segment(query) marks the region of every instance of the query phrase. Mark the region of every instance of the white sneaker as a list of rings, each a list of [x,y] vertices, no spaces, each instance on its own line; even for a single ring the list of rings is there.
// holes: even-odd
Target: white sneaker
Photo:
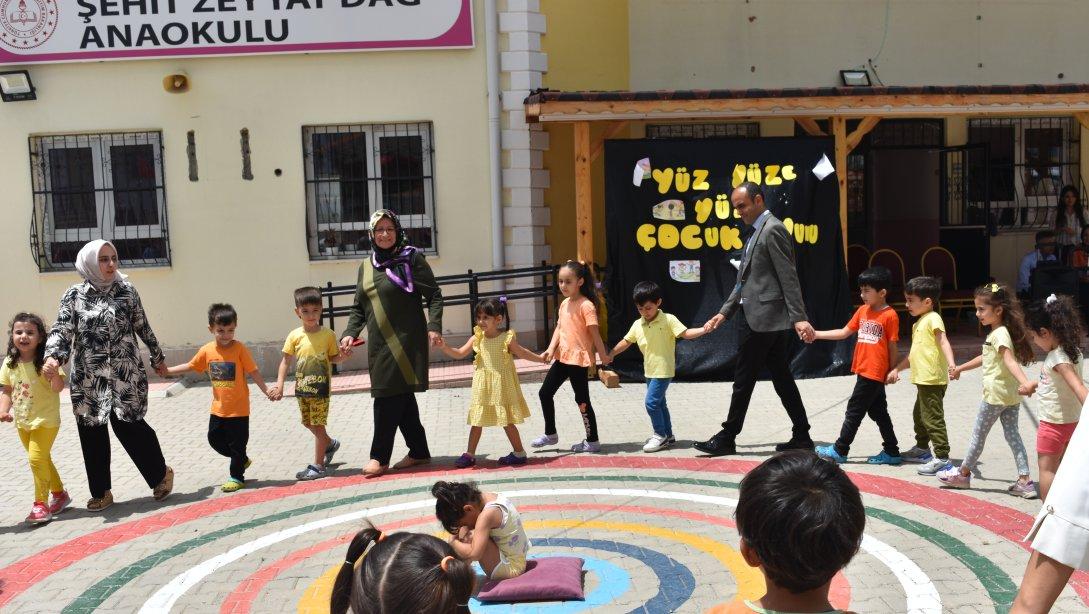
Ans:
[[[538,437],[531,442],[531,447],[537,448],[552,445],[556,445],[558,442],[558,434],[549,435],[545,434]]]
[[[948,459],[936,458],[932,458],[929,462],[922,464],[917,470],[918,475],[935,475],[939,472],[948,468],[952,468],[952,465]]]
[[[585,440],[572,446],[571,451],[576,453],[583,452],[591,452],[595,453],[601,451],[601,446],[599,442],[589,442]]]
[[[675,442],[675,438],[672,436],[664,436],[655,434],[647,440],[646,444],[642,448],[645,453],[653,453],[672,446]]]

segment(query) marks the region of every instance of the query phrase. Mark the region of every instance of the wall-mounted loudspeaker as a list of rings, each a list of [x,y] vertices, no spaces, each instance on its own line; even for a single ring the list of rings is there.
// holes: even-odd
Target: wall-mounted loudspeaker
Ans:
[[[163,79],[163,87],[166,92],[171,93],[182,93],[187,92],[190,88],[190,81],[188,76],[183,70],[176,73],[168,75]]]

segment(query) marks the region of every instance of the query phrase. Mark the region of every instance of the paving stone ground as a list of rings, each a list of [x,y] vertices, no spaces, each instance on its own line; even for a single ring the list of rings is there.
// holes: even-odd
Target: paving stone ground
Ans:
[[[306,464],[311,444],[292,399],[270,404],[254,389],[247,489],[227,495],[217,489],[227,476],[227,460],[215,454],[205,442],[210,388],[196,385],[177,397],[152,399],[148,417],[176,474],[174,495],[157,504],[116,440],[113,451],[113,507],[97,515],[82,506],[89,496],[73,419],[68,412],[53,451],[56,465],[78,505],[50,524],[32,529],[21,521],[30,509],[32,484],[23,449],[9,424],[0,431],[0,561],[0,609],[15,612],[137,611],[232,612],[320,611],[331,573],[342,560],[347,539],[368,513],[377,525],[430,532],[440,531],[427,488],[437,479],[475,479],[486,488],[510,493],[523,512],[536,555],[571,554],[587,559],[585,604],[478,608],[483,611],[701,612],[736,595],[760,591],[759,575],[739,561],[731,508],[739,478],[790,434],[789,423],[769,381],[757,386],[736,458],[706,459],[691,448],[691,442],[712,435],[724,417],[730,396],[730,383],[675,383],[667,396],[679,445],[656,455],[640,452],[651,430],[642,403],[645,385],[627,384],[612,391],[595,382],[590,386],[604,449],[600,455],[574,455],[564,450],[581,439],[582,426],[569,388],[557,397],[560,445],[531,453],[532,464],[518,469],[497,469],[494,460],[510,451],[500,428],[486,430],[480,445],[481,465],[476,470],[454,471],[451,462],[465,449],[467,388],[436,389],[418,397],[435,463],[421,471],[365,481],[359,473],[369,456],[372,401],[366,392],[334,396],[329,431],[343,442],[330,479],[298,484],[293,475]],[[834,584],[835,602],[859,612],[1004,612],[1019,583],[1028,554],[1020,540],[1041,503],[1007,496],[1006,487],[1016,476],[1013,459],[998,428],[991,433],[972,492],[938,490],[933,479],[917,476],[914,467],[871,467],[863,459],[881,448],[874,423],[864,422],[846,467],[863,491],[869,517],[863,550]],[[835,440],[854,379],[845,377],[799,381],[817,442]],[[951,385],[945,407],[955,459],[964,450],[979,400],[978,370]],[[913,387],[905,382],[889,388],[889,404],[903,449],[912,446]],[[542,431],[536,383],[522,383],[533,414],[521,431],[526,443]],[[1036,430],[1033,400],[1021,407],[1020,430],[1032,457]],[[1055,612],[1085,612],[1087,591],[1067,587]],[[399,440],[395,459],[406,452]]]

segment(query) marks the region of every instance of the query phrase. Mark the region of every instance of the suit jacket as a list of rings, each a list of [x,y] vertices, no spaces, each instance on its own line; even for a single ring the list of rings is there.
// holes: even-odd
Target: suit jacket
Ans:
[[[792,329],[794,323],[808,320],[805,309],[795,265],[792,240],[785,227],[779,220],[769,213],[767,218],[754,235],[749,238],[748,255],[742,259],[738,273],[738,280],[743,281],[739,290],[736,285],[719,312],[727,318],[733,317],[744,299],[744,316],[753,331],[764,332]]]

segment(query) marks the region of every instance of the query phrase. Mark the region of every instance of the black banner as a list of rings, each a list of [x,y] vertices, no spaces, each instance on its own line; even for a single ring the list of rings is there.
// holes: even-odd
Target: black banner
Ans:
[[[744,225],[730,203],[732,188],[749,179],[763,187],[768,208],[791,231],[799,276],[809,320],[817,330],[843,327],[850,314],[849,285],[846,273],[839,220],[837,175],[831,170],[835,146],[830,138],[764,138],[760,139],[681,139],[609,140],[605,147],[605,184],[607,255],[608,334],[610,347],[623,337],[639,316],[630,296],[636,282],[651,280],[663,287],[663,310],[678,317],[687,327],[699,327],[716,314],[735,285],[738,264],[750,229]],[[736,316],[734,321],[695,341],[677,341],[677,378],[691,380],[731,380],[738,347]],[[807,346],[799,342],[791,367],[796,377],[820,377],[847,373],[851,356],[852,342],[820,342]],[[642,380],[642,355],[634,348],[619,356],[613,367],[626,379]]]

